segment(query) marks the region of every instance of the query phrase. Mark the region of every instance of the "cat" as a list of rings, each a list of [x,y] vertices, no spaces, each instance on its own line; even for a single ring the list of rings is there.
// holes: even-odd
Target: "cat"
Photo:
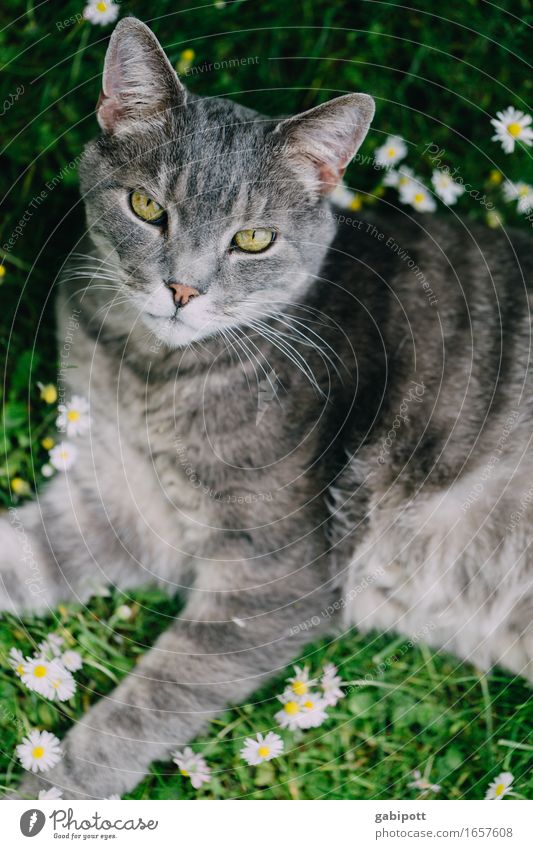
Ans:
[[[531,679],[533,570],[529,551],[532,491],[530,370],[529,239],[521,233],[492,232],[447,216],[418,216],[385,202],[364,218],[335,206],[331,195],[367,134],[375,109],[369,94],[344,94],[295,117],[273,120],[225,99],[196,97],[184,88],[150,29],[129,16],[114,29],[107,52],[97,116],[102,133],[85,148],[79,172],[88,230],[73,252],[58,295],[59,388],[66,399],[75,393],[90,399],[91,434],[76,440],[77,462],[50,482],[36,501],[1,519],[0,600],[5,611],[44,613],[66,598],[84,603],[102,583],[127,591],[151,582],[186,597],[185,607],[110,697],[99,700],[63,739],[64,758],[44,776],[27,775],[17,793],[24,799],[53,784],[69,798],[100,798],[131,791],[152,764],[192,739],[226,706],[247,700],[264,681],[283,670],[310,640],[348,628],[397,632],[487,669],[496,663]]]

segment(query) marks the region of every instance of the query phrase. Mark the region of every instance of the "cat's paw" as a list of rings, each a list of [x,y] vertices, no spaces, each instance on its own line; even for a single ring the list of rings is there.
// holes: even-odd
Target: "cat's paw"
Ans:
[[[39,544],[34,536],[27,528],[23,520],[25,512],[23,507],[20,511],[14,509],[9,511],[7,516],[0,516],[0,611],[20,615],[26,613],[46,613],[57,601],[58,591],[46,566],[46,562]]]
[[[122,794],[133,787],[142,777],[142,773],[134,775],[121,768],[121,755],[128,747],[126,742],[115,736],[108,733],[97,732],[99,714],[104,713],[103,724],[106,720],[108,703],[103,701],[91,709],[82,721],[73,726],[61,742],[62,758],[55,766],[43,773],[26,772],[22,781],[16,792],[19,798],[37,799],[40,791],[55,787],[62,792],[63,799],[70,800],[95,799],[99,800]]]
[[[49,790],[53,787],[57,788],[62,794],[62,799],[67,800],[100,799],[104,797],[96,791],[90,792],[83,785],[82,777],[77,775],[69,775],[67,771],[59,767],[42,774],[27,773],[18,787],[6,798],[24,800],[38,800],[40,792]]]

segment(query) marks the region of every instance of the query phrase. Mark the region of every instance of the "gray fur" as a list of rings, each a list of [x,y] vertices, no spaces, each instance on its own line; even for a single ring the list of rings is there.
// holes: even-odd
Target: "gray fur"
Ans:
[[[284,668],[308,640],[347,623],[419,636],[485,668],[500,662],[513,672],[531,677],[533,588],[529,549],[532,493],[529,293],[524,274],[531,259],[526,239],[402,213],[343,221],[326,196],[363,139],[373,112],[370,97],[352,94],[281,124],[229,102],[186,95],[148,29],[128,18],[114,30],[99,117],[106,132],[85,151],[81,174],[89,234],[72,258],[59,298],[59,347],[76,318],[67,388],[91,399],[91,438],[76,441],[80,454],[72,470],[52,482],[37,502],[2,520],[3,605],[7,610],[45,610],[65,598],[87,601],[95,586],[107,583],[126,589],[151,582],[187,596],[186,608],[112,695],[96,704],[64,739],[65,759],[42,778],[27,777],[19,794],[30,795],[50,783],[65,789],[66,798],[100,797],[131,790],[154,760],[192,739],[225,705],[246,699],[267,677]],[[170,211],[167,234],[134,219],[127,203],[129,188],[149,192]],[[249,226],[273,226],[280,232],[272,248],[256,257],[229,253],[232,233]],[[175,315],[169,280],[193,286],[202,294]],[[133,79],[117,72],[139,56],[139,43],[153,74]],[[269,399],[258,416],[258,396]]]

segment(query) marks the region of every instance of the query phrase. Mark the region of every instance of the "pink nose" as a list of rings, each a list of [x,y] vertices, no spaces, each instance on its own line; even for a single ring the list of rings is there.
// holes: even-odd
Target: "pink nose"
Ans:
[[[168,286],[173,292],[174,303],[179,307],[185,306],[193,298],[199,295],[199,291],[192,287],[178,283],[169,283]]]

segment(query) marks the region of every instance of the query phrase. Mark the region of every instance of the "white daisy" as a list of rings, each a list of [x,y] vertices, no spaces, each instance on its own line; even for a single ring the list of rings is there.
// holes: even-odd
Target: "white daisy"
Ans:
[[[53,800],[62,799],[63,792],[54,786],[52,786],[47,790],[43,790],[39,791],[38,798],[40,800]]]
[[[501,772],[490,784],[486,793],[485,799],[489,800],[499,800],[501,799],[512,790],[512,786],[514,778],[510,772]]]
[[[17,649],[13,647],[9,652],[8,661],[9,665],[12,667],[19,677],[22,677],[24,670],[24,665],[26,661],[22,653]]]
[[[327,717],[325,709],[326,704],[323,698],[317,694],[311,692],[302,697],[297,697],[289,690],[277,698],[282,702],[283,708],[276,713],[274,718],[281,728],[286,728],[290,730],[305,729],[317,727],[323,723]]]
[[[431,180],[436,193],[443,202],[449,205],[455,204],[457,200],[465,191],[464,186],[453,180],[447,170],[434,169]]]
[[[62,756],[62,752],[60,746],[58,738],[54,735],[47,731],[32,730],[16,748],[17,755],[24,768],[33,772],[46,771],[58,763]]]
[[[305,696],[316,683],[316,679],[309,679],[309,671],[307,666],[303,668],[294,665],[294,670],[296,674],[292,677],[288,678],[288,683],[289,685],[287,689],[293,694],[299,697]]]
[[[133,611],[131,607],[125,604],[119,606],[116,611],[117,617],[122,620],[127,620],[131,618]]]
[[[61,655],[61,661],[63,665],[68,671],[73,672],[77,671],[82,668],[83,663],[80,654],[72,650],[68,650]]]
[[[54,468],[48,462],[41,467],[41,472],[44,477],[48,478],[53,476],[54,472]]]
[[[355,192],[349,189],[343,181],[340,181],[336,186],[329,196],[331,201],[341,208],[349,209],[355,197]]]
[[[77,454],[76,448],[71,444],[67,442],[62,442],[55,446],[49,453],[50,462],[58,471],[66,471],[72,466],[75,461]]]
[[[495,114],[498,116],[490,121],[496,131],[491,140],[500,142],[504,151],[511,154],[514,150],[516,141],[522,141],[526,146],[531,146],[533,142],[533,129],[529,126],[532,121],[532,117],[524,112],[517,110],[511,106],[506,109]]]
[[[35,656],[25,660],[21,677],[22,681],[29,689],[42,695],[48,698],[53,698],[54,694],[51,683],[51,676],[57,671],[55,660],[50,661],[42,656]]]
[[[411,179],[408,183],[399,186],[399,198],[402,203],[412,205],[417,212],[433,212],[436,208],[436,203],[433,197],[419,179]]]
[[[420,770],[414,770],[412,774],[414,780],[410,782],[407,787],[419,790],[424,793],[431,792],[438,793],[441,789],[441,785],[430,783],[429,781],[422,777]]]
[[[45,640],[38,644],[41,655],[46,655],[52,657],[58,657],[61,653],[64,640],[60,635],[50,633]]]
[[[512,182],[508,180],[502,185],[502,190],[504,197],[507,202],[518,201],[517,206],[518,211],[525,214],[529,213],[533,208],[533,187],[526,183],[521,181],[517,182]]]
[[[285,693],[277,697],[282,703],[282,708],[276,713],[274,717],[276,721],[281,728],[286,728],[290,730],[295,730],[305,726],[305,712],[303,707],[299,698],[289,693]]]
[[[397,136],[388,136],[384,144],[375,151],[374,158],[376,164],[382,167],[389,168],[399,162],[407,155],[408,151],[407,147],[403,139]]]
[[[200,788],[202,784],[209,781],[211,772],[204,759],[201,755],[194,753],[190,746],[184,749],[175,751],[172,755],[173,762],[179,767],[181,775],[190,778],[192,786],[196,789]]]
[[[58,407],[59,414],[56,420],[56,425],[59,431],[67,434],[70,438],[84,435],[89,429],[90,425],[89,404],[86,399],[75,394],[67,404],[60,404]]]
[[[340,699],[345,695],[341,687],[343,682],[337,672],[337,667],[333,664],[327,664],[324,668],[323,674],[320,680],[320,684],[322,691],[324,700],[327,706],[335,706]]]
[[[517,200],[519,196],[518,187],[519,184],[506,179],[502,186],[502,193],[504,198],[507,202],[511,202]],[[524,183],[523,186],[528,185]]]
[[[55,655],[60,654],[65,641],[63,637],[59,635],[54,633],[50,633],[47,637],[48,644],[50,645],[51,649]]]
[[[395,169],[387,170],[383,178],[383,185],[397,188],[400,176],[399,171]]]
[[[519,195],[517,207],[518,212],[526,214],[530,213],[533,209],[533,187],[527,184],[521,182],[517,184]]]
[[[320,727],[327,718],[326,708],[327,706],[325,699],[316,693],[310,693],[301,699],[301,704],[304,711],[300,727],[306,729]]]
[[[383,178],[383,184],[386,186],[399,188],[405,187],[412,181],[416,179],[413,169],[412,169],[407,166],[402,166],[398,169],[388,169]]]
[[[51,690],[52,694],[50,698],[54,698],[61,702],[68,701],[74,694],[76,690],[76,683],[71,673],[60,663],[54,663],[50,678]]]
[[[56,657],[50,660],[42,656],[36,656],[25,661],[23,665],[22,681],[29,689],[51,700],[56,699],[60,701],[68,700],[74,694],[76,687],[75,682],[70,672],[66,670]]]
[[[90,0],[83,12],[83,17],[88,20],[93,24],[105,25],[114,22],[117,18],[119,14],[119,6],[114,2],[104,2],[96,0]]]
[[[268,761],[278,756],[282,753],[284,746],[283,741],[279,735],[273,732],[269,732],[263,737],[262,733],[258,733],[255,738],[246,738],[240,753],[242,758],[250,765],[257,765],[264,761]]]

